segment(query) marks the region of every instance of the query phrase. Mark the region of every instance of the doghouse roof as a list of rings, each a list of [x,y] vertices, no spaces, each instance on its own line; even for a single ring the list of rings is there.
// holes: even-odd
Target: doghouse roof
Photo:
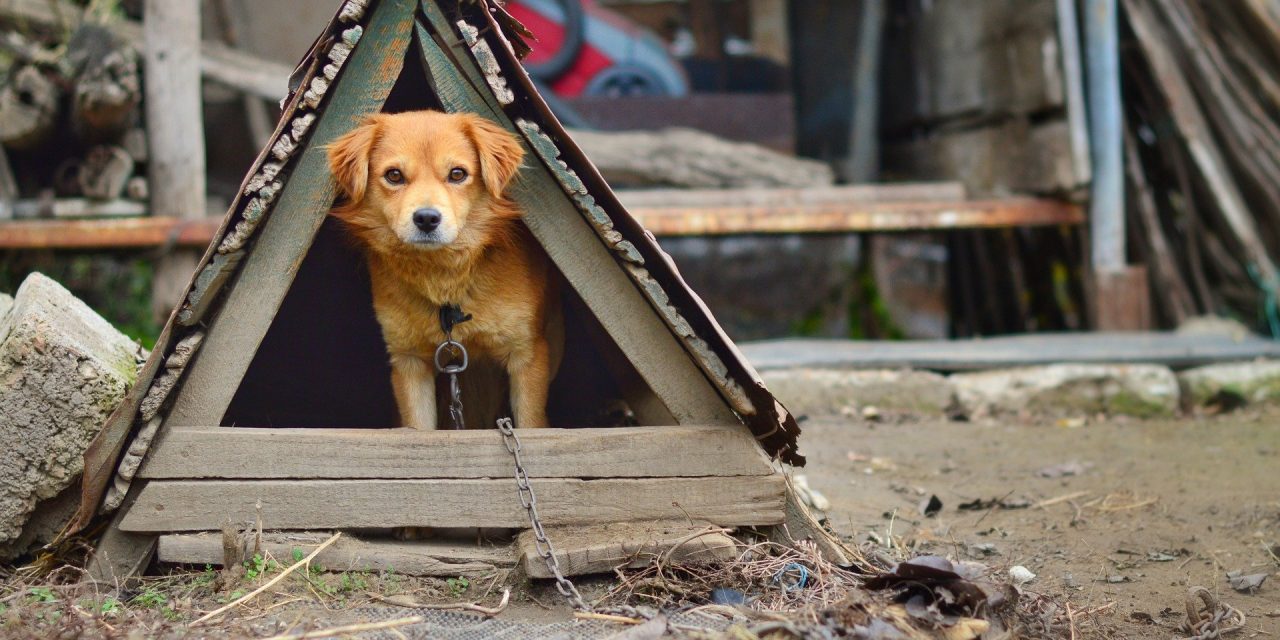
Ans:
[[[804,464],[795,446],[800,430],[793,417],[779,404],[654,239],[623,207],[600,174],[561,126],[519,63],[517,55],[529,51],[521,37],[530,35],[493,0],[472,1],[430,0],[347,0],[296,68],[276,131],[253,165],[187,289],[185,299],[171,315],[135,384],[86,453],[81,509],[71,530],[83,528],[97,512],[114,479],[115,486],[109,510],[118,505],[175,393],[183,383],[182,375],[232,286],[255,286],[234,277],[250,253],[263,248],[253,241],[291,179],[306,175],[299,167],[315,159],[302,152],[323,141],[314,139],[327,108],[349,115],[347,128],[365,114],[336,98],[350,90],[382,97],[371,104],[377,112],[402,71],[385,57],[368,64],[346,64],[360,46],[406,50],[416,31],[420,39],[428,28],[452,30],[451,36],[460,46],[439,49],[449,66],[427,69],[439,82],[441,74],[465,78],[464,64],[483,73],[484,83],[470,83],[497,115],[512,122],[536,155],[525,162],[544,162],[604,246],[707,379],[770,455],[788,464]],[[332,180],[325,174],[322,183],[302,185],[325,211],[333,200]],[[451,96],[439,95],[447,109]]]

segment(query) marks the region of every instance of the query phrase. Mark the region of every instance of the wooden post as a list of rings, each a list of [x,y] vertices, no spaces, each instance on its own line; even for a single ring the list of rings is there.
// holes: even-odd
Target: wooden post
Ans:
[[[200,61],[200,0],[146,0],[144,7],[145,108],[148,131],[151,197],[151,215],[170,216],[186,220],[197,220],[205,217],[205,152],[202,115]],[[156,261],[152,290],[152,307],[154,315],[163,321],[178,303],[199,259],[199,253],[188,249],[178,249]]]

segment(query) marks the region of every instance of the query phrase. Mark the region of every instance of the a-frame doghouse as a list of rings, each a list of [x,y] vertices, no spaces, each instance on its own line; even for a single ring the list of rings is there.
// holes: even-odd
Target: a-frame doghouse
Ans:
[[[132,390],[86,455],[83,502],[72,531],[109,512],[114,514],[91,562],[91,573],[108,580],[143,571],[158,547],[161,560],[202,564],[221,557],[218,529],[260,518],[266,529],[291,531],[412,527],[529,527],[517,497],[512,462],[497,430],[429,431],[397,429],[385,352],[371,308],[368,279],[362,261],[328,213],[336,198],[324,147],[369,114],[429,108],[481,114],[518,135],[528,154],[511,193],[526,211],[525,222],[566,281],[567,355],[552,388],[550,415],[554,428],[519,431],[544,523],[562,533],[555,543],[572,557],[574,528],[627,530],[628,523],[709,523],[726,527],[782,526],[795,539],[811,537],[839,563],[841,548],[820,529],[787,487],[782,464],[804,464],[796,449],[797,424],[765,387],[653,239],[620,205],[609,187],[552,115],[518,62],[519,28],[495,3],[482,0],[347,0],[299,67],[280,124],[256,163]],[[514,558],[519,550],[469,550],[432,543],[389,543],[350,550],[366,566],[379,566],[379,554],[392,554],[398,571],[460,575]],[[570,557],[569,573],[609,568]]]

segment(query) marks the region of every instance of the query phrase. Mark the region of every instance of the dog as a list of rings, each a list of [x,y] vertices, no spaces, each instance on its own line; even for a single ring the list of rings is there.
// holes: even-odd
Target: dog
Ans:
[[[563,322],[558,279],[546,255],[520,220],[523,210],[505,193],[521,167],[524,151],[515,135],[479,115],[418,111],[370,116],[327,148],[330,170],[343,198],[330,212],[343,223],[362,250],[368,264],[375,312],[390,356],[393,389],[403,427],[434,430],[439,423],[434,354],[445,337],[438,314],[442,306],[455,305],[472,318],[453,327],[452,336],[466,347],[472,364],[494,363],[507,374],[510,407],[516,428],[547,427],[547,395],[563,354]]]

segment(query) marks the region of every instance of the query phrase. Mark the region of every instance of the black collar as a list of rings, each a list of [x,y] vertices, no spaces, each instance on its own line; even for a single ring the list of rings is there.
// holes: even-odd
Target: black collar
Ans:
[[[441,305],[439,309],[439,319],[441,328],[445,335],[449,336],[455,326],[472,319],[472,315],[464,313],[458,304],[449,304],[447,305]]]

